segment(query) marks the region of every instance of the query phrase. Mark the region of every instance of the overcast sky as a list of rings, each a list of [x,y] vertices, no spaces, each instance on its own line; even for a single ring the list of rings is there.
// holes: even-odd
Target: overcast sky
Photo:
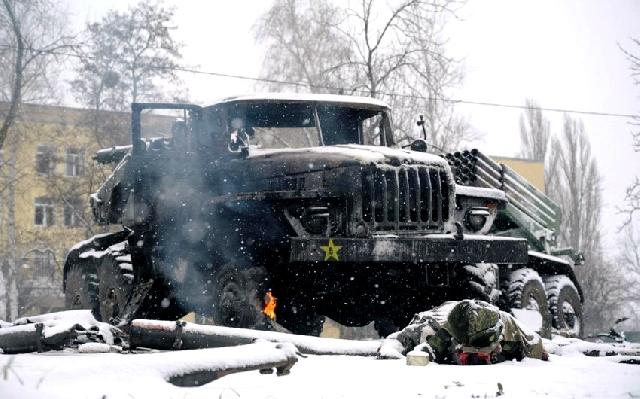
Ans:
[[[521,105],[527,97],[534,98],[544,107],[631,114],[640,112],[640,87],[632,86],[628,63],[617,46],[631,47],[630,37],[640,38],[640,0],[470,0],[459,13],[460,19],[451,23],[447,29],[452,53],[464,59],[466,79],[457,96],[467,100]],[[201,70],[251,76],[259,75],[262,55],[261,50],[255,45],[252,28],[257,17],[269,7],[270,1],[173,1],[165,2],[176,6],[176,37],[184,43],[184,62]],[[622,220],[615,208],[621,206],[625,188],[635,174],[640,174],[640,153],[634,153],[631,146],[630,126],[625,118],[575,115],[583,119],[604,179],[605,229],[607,241],[614,244],[616,229]],[[475,129],[484,133],[484,141],[473,144],[488,154],[516,156],[519,149],[519,110],[470,105],[459,105],[459,111],[467,115]],[[246,81],[208,76],[183,74],[191,99],[205,105],[220,97],[254,91],[254,83]],[[68,0],[74,26],[80,30],[86,20],[98,20],[109,8],[125,9],[136,1],[124,0],[98,1]],[[561,129],[561,114],[547,113],[555,134]]]

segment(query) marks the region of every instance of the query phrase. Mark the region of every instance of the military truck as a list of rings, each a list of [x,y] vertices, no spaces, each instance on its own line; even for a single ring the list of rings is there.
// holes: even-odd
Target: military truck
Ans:
[[[332,95],[275,95],[235,96],[205,107],[188,104],[132,103],[132,145],[99,150],[96,162],[115,165],[112,174],[89,199],[96,223],[123,226],[117,232],[95,236],[76,245],[69,252],[64,267],[64,292],[68,308],[91,308],[97,319],[124,325],[134,317],[176,319],[192,311],[211,317],[217,325],[253,328],[283,327],[298,334],[319,334],[325,316],[350,327],[372,323],[383,336],[407,324],[414,314],[450,299],[480,298],[510,309],[534,309],[546,335],[553,317],[556,328],[580,328],[581,296],[571,263],[553,254],[550,247],[532,245],[549,239],[525,218],[513,221],[512,193],[501,186],[463,184],[459,177],[468,170],[453,166],[454,158],[426,153],[427,143],[420,139],[403,149],[396,145],[389,106],[377,99]],[[537,201],[541,195],[526,185],[517,201]],[[179,119],[160,115],[168,111],[180,113]]]

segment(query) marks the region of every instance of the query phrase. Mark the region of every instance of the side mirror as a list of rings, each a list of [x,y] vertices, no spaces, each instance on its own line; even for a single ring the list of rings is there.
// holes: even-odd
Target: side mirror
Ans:
[[[251,129],[240,128],[232,131],[229,137],[228,149],[232,153],[238,154],[244,157],[248,156],[249,148],[249,137],[253,133]]]

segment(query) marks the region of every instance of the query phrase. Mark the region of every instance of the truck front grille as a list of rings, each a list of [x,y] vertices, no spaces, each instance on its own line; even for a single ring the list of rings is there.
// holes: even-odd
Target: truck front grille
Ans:
[[[365,170],[362,177],[362,219],[376,231],[409,230],[442,230],[444,223],[448,220],[449,208],[449,185],[446,172],[437,168],[421,165],[403,165],[399,167],[378,167]]]

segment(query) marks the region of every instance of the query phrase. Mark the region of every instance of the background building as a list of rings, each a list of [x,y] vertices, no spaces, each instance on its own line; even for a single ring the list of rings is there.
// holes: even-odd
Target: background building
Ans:
[[[62,287],[62,269],[66,253],[73,244],[92,235],[105,231],[104,227],[93,225],[88,206],[88,197],[110,173],[110,167],[98,166],[90,159],[98,148],[129,142],[129,115],[125,113],[96,113],[92,111],[62,107],[25,105],[21,111],[21,116],[4,147],[0,161],[0,268],[0,319],[16,313],[4,310],[8,303],[17,307],[17,315],[22,316],[62,309],[64,305]]]
[[[535,187],[544,193],[545,191],[545,177],[544,162],[518,158],[514,158],[491,156],[496,162],[505,164],[522,176]]]

